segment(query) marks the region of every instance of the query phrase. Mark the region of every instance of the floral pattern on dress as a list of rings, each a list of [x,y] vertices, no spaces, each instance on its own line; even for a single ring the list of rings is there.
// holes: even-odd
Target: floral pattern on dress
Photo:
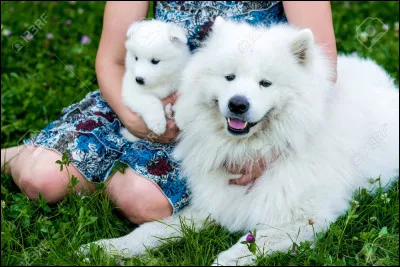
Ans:
[[[104,182],[111,176],[113,168],[120,162],[127,164],[135,171],[153,182],[159,186],[172,205],[175,213],[188,203],[190,194],[185,177],[181,177],[179,162],[175,161],[171,156],[174,144],[163,144],[151,142],[147,140],[141,140],[132,143],[121,136],[119,132],[122,124],[116,115],[102,97],[99,91],[89,93],[82,101],[63,110],[61,118],[49,124],[36,136],[26,140],[25,144],[32,144],[54,150],[61,154],[66,153],[74,165],[86,179],[92,182]]]
[[[274,23],[283,23],[287,22],[283,9],[281,1],[156,1],[155,8],[155,18],[161,20],[175,23],[187,29],[189,38],[188,39],[189,46],[192,51],[201,46],[201,44],[208,35],[211,28],[216,17],[219,16],[236,21],[244,21],[252,25],[260,24],[268,26]]]

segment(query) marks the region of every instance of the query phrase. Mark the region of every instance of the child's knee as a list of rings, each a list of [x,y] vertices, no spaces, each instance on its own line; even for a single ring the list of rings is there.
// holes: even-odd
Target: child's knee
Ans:
[[[19,181],[19,187],[29,198],[33,200],[37,200],[39,192],[43,198],[50,203],[54,203],[59,201],[66,195],[67,191],[68,181],[64,174],[52,167],[46,167],[38,168],[35,166],[31,166],[33,167],[21,170]]]
[[[165,218],[171,215],[172,211],[171,205],[167,199],[159,192],[157,192],[159,194],[154,194],[155,192],[148,192],[148,194],[153,195],[152,199],[134,198],[126,201],[121,208],[125,212],[128,219],[134,223],[139,224]]]
[[[157,186],[143,177],[137,175],[134,181],[130,180],[126,180],[120,177],[113,177],[113,181],[109,184],[108,192],[110,197],[113,201],[118,209],[132,222],[136,224],[140,224],[142,223],[165,218],[171,215],[172,211],[172,207],[169,201]],[[115,175],[119,176],[120,174]]]
[[[132,222],[136,224],[140,224],[151,221],[165,218],[171,215],[172,211],[171,205],[165,198],[161,200],[156,197],[152,201],[151,199],[151,203],[146,203],[142,200],[136,198],[128,199],[124,201],[121,201],[121,205],[119,207],[128,219]]]

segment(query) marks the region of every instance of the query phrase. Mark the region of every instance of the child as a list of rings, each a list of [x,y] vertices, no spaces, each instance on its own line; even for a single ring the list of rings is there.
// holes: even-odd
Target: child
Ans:
[[[171,153],[178,130],[173,121],[169,120],[167,130],[162,136],[155,136],[150,133],[142,119],[123,104],[121,97],[122,80],[124,69],[126,31],[130,23],[146,18],[149,2],[107,2],[105,9],[102,35],[96,59],[96,71],[100,89],[87,95],[83,100],[64,109],[61,117],[47,126],[40,134],[26,141],[26,146],[13,147],[1,150],[1,163],[6,173],[11,174],[16,184],[32,199],[36,200],[39,192],[49,203],[54,203],[62,199],[67,193],[69,178],[66,170],[61,171],[56,161],[61,159],[61,154],[66,153],[71,161],[68,172],[78,178],[77,190],[95,191],[95,182],[107,182],[106,193],[114,203],[130,221],[137,224],[166,217],[179,210],[188,203],[190,195],[184,179],[179,173],[179,163],[172,160]],[[332,59],[332,64],[336,65],[336,48],[329,2],[316,2],[236,1],[156,1],[155,6],[155,18],[176,23],[188,29],[189,35],[189,47],[194,52],[206,36],[216,16],[220,16],[253,24],[291,23],[296,26],[312,30],[318,42],[324,45],[327,56]],[[243,185],[257,178],[262,171],[261,167],[250,167],[242,169],[232,169],[231,173],[240,173],[244,176],[230,183]],[[130,143],[119,134],[121,124],[142,140]],[[117,172],[112,175],[112,168],[123,162],[129,166],[124,173]],[[165,98],[163,104],[174,103],[176,99],[175,95]]]

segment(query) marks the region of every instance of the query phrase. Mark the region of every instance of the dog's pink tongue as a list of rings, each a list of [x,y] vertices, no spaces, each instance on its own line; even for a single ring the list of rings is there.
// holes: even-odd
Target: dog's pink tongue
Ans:
[[[246,126],[246,122],[244,121],[239,120],[235,119],[230,119],[229,124],[230,127],[236,129],[244,129]]]

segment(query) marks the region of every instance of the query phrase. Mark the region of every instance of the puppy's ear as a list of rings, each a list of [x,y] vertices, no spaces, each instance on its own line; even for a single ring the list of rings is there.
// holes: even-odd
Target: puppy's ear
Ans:
[[[314,36],[311,30],[309,29],[304,29],[300,31],[292,42],[291,47],[291,52],[294,56],[296,58],[297,62],[303,65],[308,63],[307,62],[309,61],[311,55],[311,51],[310,51],[314,43]]]
[[[183,28],[176,25],[171,25],[169,33],[169,38],[171,42],[180,42],[184,44],[188,43],[187,42],[186,30]]]
[[[217,16],[213,24],[213,28],[217,28],[221,26],[225,21],[225,19],[223,17],[219,16]]]

